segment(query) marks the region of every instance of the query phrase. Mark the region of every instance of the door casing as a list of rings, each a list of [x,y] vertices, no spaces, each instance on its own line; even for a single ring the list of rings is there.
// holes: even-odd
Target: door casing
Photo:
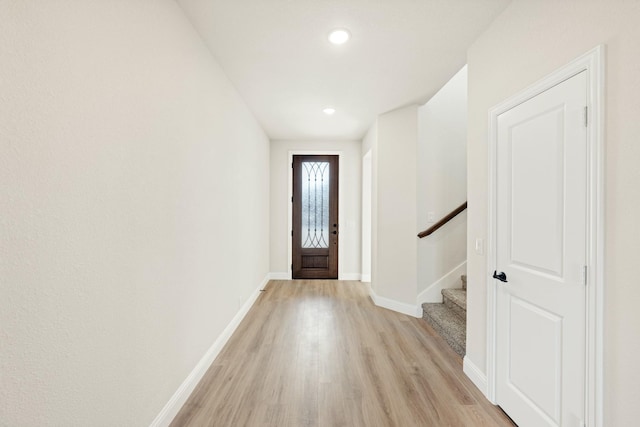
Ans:
[[[292,280],[292,272],[291,268],[292,262],[292,250],[293,246],[291,233],[293,229],[293,207],[291,202],[293,194],[293,178],[292,167],[294,155],[336,155],[340,166],[338,172],[338,223],[341,224],[341,231],[338,235],[338,280],[344,280],[343,274],[344,258],[344,240],[343,236],[345,221],[344,219],[343,198],[344,191],[343,186],[343,151],[319,150],[290,150],[288,153],[288,194],[287,198],[288,208],[288,218],[287,237],[288,247],[287,251],[288,279]]]
[[[497,350],[496,298],[497,296],[496,281],[489,276],[497,267],[496,236],[497,226],[496,188],[497,184],[496,165],[498,130],[497,124],[498,116],[514,107],[583,71],[587,71],[587,96],[588,114],[587,145],[588,165],[587,248],[586,337],[586,346],[585,350],[587,365],[585,375],[585,421],[588,426],[603,427],[603,333],[604,249],[604,79],[605,51],[604,46],[600,45],[530,87],[489,110],[489,157],[488,161],[489,181],[489,220],[487,262],[487,379],[486,396],[492,403],[496,404]]]

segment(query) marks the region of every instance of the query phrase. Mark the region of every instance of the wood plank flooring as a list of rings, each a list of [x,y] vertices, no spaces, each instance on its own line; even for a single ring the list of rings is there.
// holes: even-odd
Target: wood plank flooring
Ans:
[[[227,426],[322,427],[345,426],[353,427],[474,426],[511,426],[515,425],[500,410],[489,403],[462,372],[462,361],[424,321],[377,307],[371,302],[364,285],[359,282],[339,281],[300,280],[296,281],[271,281],[172,423],[171,427],[194,426]]]

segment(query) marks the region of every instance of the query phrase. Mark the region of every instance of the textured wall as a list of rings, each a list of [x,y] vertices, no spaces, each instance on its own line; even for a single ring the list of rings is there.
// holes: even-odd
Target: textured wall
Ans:
[[[640,2],[631,0],[545,1],[515,0],[470,49],[468,55],[469,77],[468,189],[469,197],[468,236],[468,271],[469,287],[467,356],[480,368],[485,368],[486,340],[486,258],[475,254],[472,247],[474,238],[487,238],[487,113],[490,108],[530,85],[599,44],[606,44],[606,142],[606,199],[605,326],[605,426],[634,426],[640,416],[640,387],[640,370],[636,359],[640,349],[640,310],[640,288],[637,283],[638,242],[640,238],[637,213],[640,208],[640,177],[638,136],[640,132],[640,43]]]
[[[154,418],[268,272],[269,141],[174,1],[56,1],[0,1],[0,426],[146,426]]]

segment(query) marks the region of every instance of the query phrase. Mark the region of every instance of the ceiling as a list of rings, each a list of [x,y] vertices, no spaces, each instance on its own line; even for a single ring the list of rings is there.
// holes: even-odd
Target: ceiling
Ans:
[[[178,0],[185,10],[228,76],[271,139],[308,140],[360,140],[378,115],[407,105],[424,103],[440,89],[466,62],[466,50],[497,15],[509,4],[510,0]],[[352,39],[344,45],[332,45],[327,41],[328,32],[337,27],[349,29]],[[335,107],[336,113],[329,117],[321,111],[328,106]]]

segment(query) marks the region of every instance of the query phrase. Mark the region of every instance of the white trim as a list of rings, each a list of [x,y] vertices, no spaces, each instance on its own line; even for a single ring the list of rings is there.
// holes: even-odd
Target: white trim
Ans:
[[[439,279],[430,285],[417,296],[418,306],[425,302],[430,303],[442,303],[442,296],[441,292],[443,289],[460,288],[462,285],[460,276],[466,273],[466,269],[467,261],[465,260]]]
[[[250,296],[227,326],[214,342],[194,368],[165,405],[150,425],[150,427],[165,427],[169,426],[195,388],[239,325],[257,299],[260,294],[260,290],[264,288],[268,282],[270,274],[267,274],[260,285]]]
[[[588,273],[586,334],[587,338],[585,417],[587,426],[603,427],[603,356],[604,282],[605,215],[604,205],[605,195],[604,178],[604,119],[605,47],[600,45],[528,88],[491,109],[489,113],[489,217],[487,259],[487,274],[493,271],[496,265],[496,254],[495,247],[497,226],[496,221],[495,188],[497,181],[495,162],[497,134],[497,117],[504,112],[583,71],[587,71],[587,99],[589,111],[589,126],[587,131],[589,164],[588,215],[589,219],[587,240],[588,250]],[[488,277],[487,289],[487,398],[493,403],[496,399],[496,318],[495,314],[496,298],[496,282]]]
[[[362,274],[360,280],[363,282],[370,283],[371,281],[371,275],[369,274]]]
[[[588,272],[587,282],[590,286],[587,290],[587,393],[586,399],[587,426],[604,427],[604,376],[603,372],[604,348],[604,318],[605,214],[605,134],[604,130],[605,116],[604,108],[605,102],[605,46],[601,45],[593,51],[589,67],[589,84],[588,101],[591,113],[589,119],[591,124],[588,128],[590,170],[589,207],[590,212],[588,262],[591,267]]]
[[[285,272],[272,272],[270,273],[269,274],[269,279],[272,280],[291,280],[291,273]]]
[[[422,317],[422,308],[418,306],[401,302],[384,297],[378,296],[372,288],[368,288],[370,289],[370,295],[375,305],[384,308],[400,313],[408,315],[413,317],[420,318]]]
[[[288,150],[288,162],[287,166],[289,171],[288,176],[288,194],[287,198],[288,224],[287,230],[288,252],[288,266],[292,266],[292,238],[291,233],[293,225],[293,221],[292,216],[293,212],[292,208],[293,182],[292,170],[291,166],[293,162],[293,155],[337,155],[339,163],[338,186],[338,224],[346,224],[344,215],[343,202],[344,193],[343,174],[343,159],[344,155],[343,151],[335,150]],[[343,239],[342,235],[338,232],[338,280],[350,280],[348,279],[343,279],[344,251]],[[289,268],[288,278],[292,280],[292,273]]]
[[[485,395],[487,394],[487,379],[485,375],[482,371],[476,364],[471,361],[469,357],[465,355],[463,359],[463,371],[467,376],[480,391]]]
[[[357,273],[343,273],[340,279],[338,280],[351,281],[360,281],[361,279],[361,274]]]

